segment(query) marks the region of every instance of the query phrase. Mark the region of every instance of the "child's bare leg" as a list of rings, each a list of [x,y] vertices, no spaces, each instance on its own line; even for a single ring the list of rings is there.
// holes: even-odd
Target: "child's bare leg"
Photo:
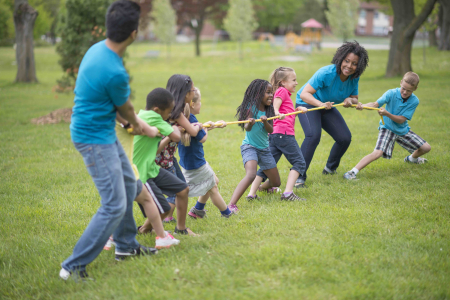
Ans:
[[[201,204],[206,204],[207,201],[210,197],[209,193],[208,191],[205,195],[201,196],[198,198],[198,202],[203,203]]]
[[[284,193],[289,193],[293,192],[294,184],[295,186],[296,181],[298,178],[300,174],[300,173],[294,170],[290,170],[287,181],[286,186]]]
[[[188,187],[176,194],[176,198],[177,218],[177,229],[181,230],[185,230],[186,228],[186,221],[188,202],[189,187]],[[196,235],[190,229],[189,235]]]
[[[167,217],[168,218],[173,217],[173,213],[176,206],[173,204],[169,202],[169,204],[171,208],[169,212],[165,214],[165,217],[164,215],[163,219]]]
[[[278,170],[275,166],[275,168],[264,170],[264,172],[268,178],[269,179],[269,183],[271,187],[279,187],[281,184],[281,182]]]
[[[165,236],[164,228],[162,224],[161,217],[155,203],[147,189],[143,188],[141,192],[135,200],[137,202],[143,206],[146,216],[147,214],[147,219],[144,224],[140,229],[140,233],[145,233],[150,232],[153,228],[158,237],[164,238]]]
[[[218,189],[217,185],[210,190],[207,194],[209,194],[208,198],[211,197],[211,200],[212,202],[221,212],[227,209],[227,206],[225,202]]]
[[[376,160],[381,157],[382,157],[383,153],[383,151],[381,150],[374,150],[372,153],[364,157],[355,167],[359,172],[361,170],[365,167],[372,162]]]
[[[249,195],[253,197],[255,196],[258,189],[262,182],[263,178],[257,175],[252,184],[251,187],[249,194]]]
[[[413,158],[417,158],[427,153],[431,150],[431,146],[427,143],[425,143],[418,149],[411,154],[411,155]]]
[[[244,193],[247,188],[251,185],[254,180],[256,176],[257,168],[257,161],[253,160],[251,160],[246,162],[245,166],[246,174],[245,176],[240,182],[234,191],[230,201],[229,205],[234,205],[238,202],[240,198]]]

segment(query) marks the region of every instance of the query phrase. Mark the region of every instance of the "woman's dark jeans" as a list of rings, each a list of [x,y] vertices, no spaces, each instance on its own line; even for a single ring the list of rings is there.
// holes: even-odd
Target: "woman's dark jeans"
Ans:
[[[351,133],[345,121],[340,113],[335,107],[329,110],[322,109],[322,110],[313,111],[298,115],[299,120],[305,134],[305,138],[301,146],[301,150],[306,163],[306,170],[308,169],[317,147],[320,142],[322,128],[336,141],[332,148],[326,165],[327,168],[333,171],[337,169],[343,156],[351,143]],[[310,105],[298,105],[297,103],[296,107],[303,106],[309,109],[315,107]],[[306,179],[306,172],[298,178]]]

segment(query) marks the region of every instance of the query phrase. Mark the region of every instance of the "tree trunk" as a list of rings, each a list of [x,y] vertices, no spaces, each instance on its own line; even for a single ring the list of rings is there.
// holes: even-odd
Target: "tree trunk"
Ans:
[[[200,36],[201,30],[198,26],[197,28],[194,28],[195,32],[195,40],[196,52],[196,56],[200,56],[201,55],[200,46]]]
[[[28,4],[27,0],[15,0],[14,16],[14,20],[16,36],[16,58],[18,71],[15,81],[18,82],[37,82],[34,57],[33,32],[34,25],[38,12]]]
[[[440,8],[442,12],[439,16],[440,18],[442,15],[442,21],[440,21],[441,26],[440,29],[440,35],[439,50],[441,50],[450,51],[450,1],[448,0],[439,0],[440,6]]]
[[[403,76],[407,71],[412,71],[411,62],[411,55],[412,43],[417,29],[421,26],[433,9],[436,0],[427,0],[427,1],[419,15],[417,17],[414,12],[414,0],[391,0],[391,4],[394,12],[394,16],[393,33],[391,39],[388,63],[386,73],[386,77]]]
[[[428,42],[430,47],[437,47],[438,45],[438,43],[436,35],[436,29],[433,29],[428,31]]]

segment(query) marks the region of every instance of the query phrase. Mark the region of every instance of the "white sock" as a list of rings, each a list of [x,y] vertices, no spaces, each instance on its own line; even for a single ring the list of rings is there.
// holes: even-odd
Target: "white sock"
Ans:
[[[353,172],[355,175],[358,174],[359,171],[356,167],[352,169],[351,172]]]
[[[418,158],[413,158],[411,154],[409,157],[409,160],[413,162],[417,162],[418,160]]]

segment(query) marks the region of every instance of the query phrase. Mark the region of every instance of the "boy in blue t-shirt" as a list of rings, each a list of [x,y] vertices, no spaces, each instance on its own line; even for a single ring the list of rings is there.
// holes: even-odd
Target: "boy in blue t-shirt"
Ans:
[[[419,82],[419,76],[413,72],[407,72],[401,81],[399,88],[388,90],[381,98],[374,102],[363,105],[363,107],[372,107],[377,108],[386,104],[386,109],[382,108],[378,111],[383,118],[385,125],[380,120],[379,130],[379,134],[375,150],[370,154],[366,156],[351,170],[344,174],[344,178],[350,180],[356,179],[356,174],[373,161],[381,157],[391,159],[395,141],[412,154],[404,158],[404,161],[409,163],[422,164],[427,162],[427,159],[419,157],[431,151],[431,146],[423,139],[412,131],[411,131],[407,121],[411,119],[419,103],[419,99],[412,93],[417,89]]]

